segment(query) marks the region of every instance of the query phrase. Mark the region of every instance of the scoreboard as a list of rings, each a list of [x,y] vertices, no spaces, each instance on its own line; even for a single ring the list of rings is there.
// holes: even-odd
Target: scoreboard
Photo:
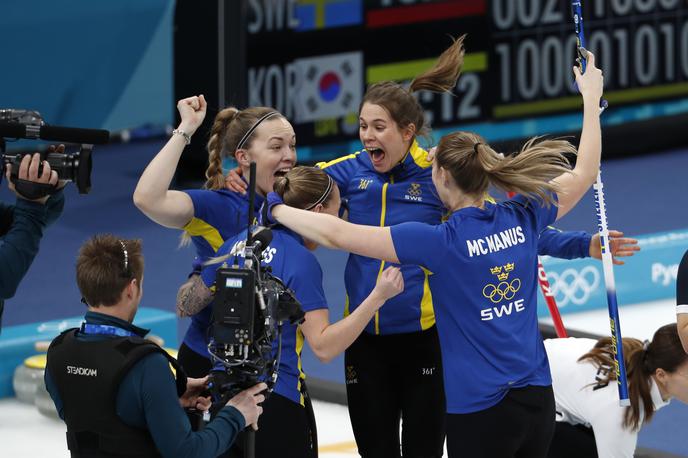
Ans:
[[[478,132],[491,141],[506,141],[540,134],[577,132],[581,125],[581,99],[574,88],[572,71],[575,55],[575,38],[569,0],[244,0],[239,22],[235,10],[225,9],[225,24],[236,23],[244,35],[241,41],[224,39],[225,68],[240,69],[234,78],[226,78],[223,92],[226,104],[274,106],[291,120],[297,132],[299,160],[308,161],[327,159],[359,149],[357,112],[366,85],[385,80],[407,82],[431,66],[453,38],[467,33],[464,69],[453,94],[418,93],[419,100],[433,129],[435,143],[442,134],[461,128]],[[595,53],[605,76],[605,97],[611,104],[603,119],[606,126],[637,130],[638,122],[681,119],[688,114],[688,0],[585,0],[583,4],[588,46]],[[661,127],[672,124],[664,121],[651,133],[662,134]],[[675,141],[688,144],[684,134]]]

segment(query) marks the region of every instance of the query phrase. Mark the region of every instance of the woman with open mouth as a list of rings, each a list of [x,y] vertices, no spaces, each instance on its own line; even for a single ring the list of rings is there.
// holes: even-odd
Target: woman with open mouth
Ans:
[[[256,161],[257,191],[255,206],[257,211],[263,201],[263,197],[273,189],[275,178],[289,172],[296,162],[295,135],[293,127],[281,113],[269,107],[252,107],[241,110],[232,107],[221,110],[215,118],[208,144],[209,166],[206,172],[207,181],[203,189],[179,191],[169,189],[181,154],[206,115],[207,105],[203,94],[180,100],[177,105],[182,120],[171,138],[145,169],[136,187],[133,198],[136,205],[145,215],[162,226],[183,230],[185,238],[193,243],[196,251],[196,258],[190,278],[180,290],[180,296],[194,298],[193,290],[203,286],[199,274],[203,263],[229,238],[246,229],[248,214],[248,197],[224,190],[222,159],[233,156],[248,178],[250,162]],[[211,316],[211,308],[202,309],[203,304],[177,300],[179,316],[191,316],[191,322],[179,351],[179,361],[189,376],[198,378],[207,375],[212,367],[207,348],[207,330]]]
[[[355,383],[348,379],[346,384],[349,412],[360,456],[365,457],[396,457],[403,456],[442,457],[445,434],[445,402],[440,345],[435,324],[435,309],[437,297],[430,284],[428,270],[412,263],[400,266],[406,289],[380,309],[361,335],[345,352],[346,374],[356,374]],[[411,221],[440,225],[447,212],[432,181],[432,169],[427,152],[418,144],[417,137],[425,135],[429,129],[424,119],[424,111],[413,94],[418,90],[452,91],[459,76],[464,54],[462,36],[440,56],[435,66],[413,80],[408,89],[394,82],[380,82],[369,87],[359,108],[359,136],[365,150],[318,165],[335,179],[344,198],[348,199],[350,222],[363,225],[388,226]],[[351,313],[372,290],[388,262],[353,253],[348,258],[345,275],[348,304],[344,314]],[[562,232],[547,228],[539,243],[540,253],[567,259],[590,256],[599,246],[599,238],[582,232]],[[621,256],[632,254],[634,239],[616,239],[613,251]],[[401,441],[399,435],[400,419],[403,425]]]

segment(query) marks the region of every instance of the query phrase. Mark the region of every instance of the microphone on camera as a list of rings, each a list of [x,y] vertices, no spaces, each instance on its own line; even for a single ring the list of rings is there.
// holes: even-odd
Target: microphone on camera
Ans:
[[[0,137],[14,138],[38,139],[61,142],[88,144],[105,144],[109,142],[109,131],[100,129],[89,129],[65,127],[48,125],[25,124],[17,122],[6,122],[6,117],[0,112]]]
[[[35,111],[28,110],[22,109],[0,109],[0,121],[5,122],[32,123],[30,124],[43,124],[43,119],[39,112]]]
[[[258,253],[265,249],[271,242],[273,238],[273,235],[271,230],[267,228],[260,228],[252,234],[252,242],[255,252]]]

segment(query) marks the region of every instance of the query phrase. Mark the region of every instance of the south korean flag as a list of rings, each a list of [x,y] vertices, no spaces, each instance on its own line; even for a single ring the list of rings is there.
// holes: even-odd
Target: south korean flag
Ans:
[[[363,75],[363,58],[361,52],[349,52],[294,60],[294,64],[299,82],[296,106],[296,123],[302,123],[315,121],[323,119],[344,117],[350,113],[355,112],[362,97]]]

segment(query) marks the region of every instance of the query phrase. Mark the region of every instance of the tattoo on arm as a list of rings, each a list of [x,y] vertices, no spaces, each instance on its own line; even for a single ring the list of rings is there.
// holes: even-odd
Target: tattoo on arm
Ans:
[[[193,275],[187,282],[182,285],[178,291],[176,303],[177,314],[182,317],[195,315],[207,306],[213,300],[213,294],[207,286],[203,282],[199,275]]]

